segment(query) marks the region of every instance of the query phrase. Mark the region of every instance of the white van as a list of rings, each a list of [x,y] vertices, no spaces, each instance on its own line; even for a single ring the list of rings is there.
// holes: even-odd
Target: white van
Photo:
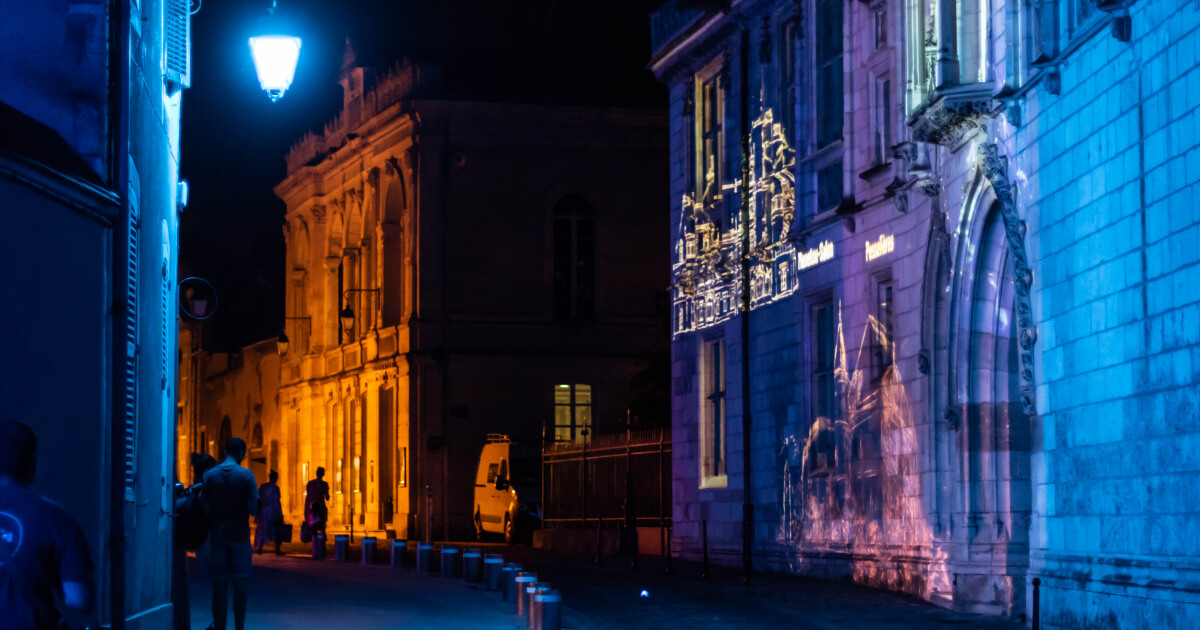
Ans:
[[[529,535],[541,525],[541,453],[536,447],[511,442],[507,435],[489,433],[479,459],[474,494],[476,507],[474,521],[477,536],[481,539],[485,533],[503,534],[506,543],[510,544]]]

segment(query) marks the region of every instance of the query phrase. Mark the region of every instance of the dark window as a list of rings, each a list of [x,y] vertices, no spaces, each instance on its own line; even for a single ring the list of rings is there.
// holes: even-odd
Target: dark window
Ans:
[[[705,203],[710,203],[721,194],[723,159],[723,112],[724,89],[721,72],[718,72],[700,84],[699,113],[700,136],[697,156],[698,188],[698,198]]]
[[[843,44],[843,0],[817,0],[816,62],[817,142],[820,148],[842,139],[844,121],[843,110],[843,70],[842,66]]]
[[[561,199],[554,207],[553,218],[553,311],[555,319],[591,319],[594,313],[595,229],[591,206],[581,196],[572,194]]]
[[[893,285],[891,280],[880,281],[876,288],[876,324],[874,334],[876,341],[876,356],[877,376],[882,377],[893,363],[894,359],[894,320]]]
[[[796,71],[795,47],[797,38],[796,19],[789,19],[783,24],[780,46],[780,61],[782,68],[781,95],[782,97],[780,119],[786,137],[790,139],[795,130],[794,121],[796,102],[795,95],[796,87],[795,83]]]
[[[889,148],[892,143],[891,136],[891,87],[889,79],[880,79],[875,82],[875,93],[876,103],[874,108],[876,117],[874,124],[874,165],[882,164],[887,161]]]
[[[841,203],[842,199],[843,176],[842,161],[838,160],[818,171],[817,178],[818,195],[817,193],[818,211],[821,212],[835,208]]]

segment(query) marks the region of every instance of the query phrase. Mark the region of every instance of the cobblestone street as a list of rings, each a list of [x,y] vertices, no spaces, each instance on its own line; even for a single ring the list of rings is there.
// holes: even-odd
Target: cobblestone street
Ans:
[[[732,569],[713,566],[711,581],[702,581],[698,564],[675,561],[675,574],[667,577],[660,557],[643,557],[635,570],[626,557],[605,557],[598,567],[590,556],[551,553],[522,547],[483,545],[485,552],[498,553],[537,572],[539,579],[548,581],[564,595],[563,627],[577,630],[619,628],[791,628],[818,630],[885,629],[914,630],[952,626],[985,630],[1010,630],[1023,627],[1020,623],[950,612],[913,599],[851,585],[820,582],[773,574],[757,575],[751,588],[743,587],[740,576]],[[381,551],[374,566],[308,559],[300,545],[290,545],[288,556],[257,555],[250,590],[247,630],[276,628],[360,630],[383,628],[524,628],[524,618],[513,615],[511,605],[501,601],[500,595],[462,581],[389,568]],[[193,629],[203,630],[210,622],[210,588],[193,560],[189,567]],[[352,548],[349,558],[360,558],[359,549]]]

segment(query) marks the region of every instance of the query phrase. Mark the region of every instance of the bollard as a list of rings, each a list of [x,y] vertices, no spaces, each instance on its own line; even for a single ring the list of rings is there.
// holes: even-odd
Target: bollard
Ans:
[[[464,580],[468,583],[480,583],[483,578],[483,558],[480,549],[468,549],[463,555],[463,574]]]
[[[392,568],[400,568],[406,565],[406,559],[407,543],[403,540],[393,540],[391,543],[390,564]]]
[[[1040,578],[1035,577],[1032,581],[1033,588],[1032,609],[1032,622],[1031,626],[1032,630],[1039,630],[1040,626],[1040,588],[1041,582]]]
[[[707,536],[707,521],[702,519],[702,536],[703,556],[702,573],[701,577],[704,581],[709,579],[708,553]]]
[[[457,577],[457,570],[459,562],[459,549],[443,545],[441,549],[441,575],[445,578],[452,578]]]
[[[530,611],[526,628],[530,630],[538,627],[541,622],[540,620],[541,608],[538,604],[537,599],[538,595],[543,594],[551,589],[548,582],[536,582],[534,586],[529,592],[530,600]]]
[[[366,565],[370,565],[374,564],[374,559],[377,546],[377,537],[365,536],[362,538],[361,555],[361,564]]]
[[[501,575],[502,601],[510,602],[515,600],[515,578],[521,570],[520,564],[510,563],[502,567]]]
[[[416,568],[418,572],[425,573],[433,573],[432,558],[433,547],[431,543],[420,543],[417,545],[416,558]]]
[[[673,575],[674,573],[672,559],[671,545],[672,539],[672,527],[666,527],[666,546],[664,550],[666,555],[665,562],[666,562],[665,571],[665,575]]]
[[[539,606],[541,610],[538,614],[538,619],[539,623],[536,627],[536,630],[561,630],[561,596],[560,592],[556,590],[548,590],[537,595],[535,605]]]
[[[485,590],[490,591],[497,591],[501,589],[501,579],[503,567],[503,560],[500,554],[487,554],[483,561],[484,571],[484,582]]]
[[[597,518],[596,531],[596,547],[595,564],[599,565],[601,562],[601,555],[602,551],[601,547],[602,541],[601,524],[601,520]]]
[[[344,534],[335,534],[335,562],[347,562],[348,558],[349,536]]]
[[[326,553],[326,535],[323,532],[312,535],[312,558],[316,560],[324,560]]]
[[[526,587],[536,582],[536,574],[522,571],[518,574],[514,580],[515,589],[514,593],[515,601],[515,609],[517,615],[528,615],[528,600],[526,597]]]

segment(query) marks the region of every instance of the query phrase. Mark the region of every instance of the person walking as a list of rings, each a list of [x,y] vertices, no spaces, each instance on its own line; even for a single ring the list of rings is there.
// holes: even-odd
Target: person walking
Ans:
[[[202,496],[209,515],[210,523],[208,546],[207,570],[213,581],[212,603],[213,623],[210,627],[214,630],[226,630],[229,586],[232,582],[235,626],[237,630],[244,630],[248,587],[252,558],[248,518],[257,512],[259,496],[253,473],[240,465],[246,454],[246,443],[239,438],[231,438],[226,445],[224,461],[204,474]]]
[[[282,525],[281,491],[277,484],[279,474],[273,470],[269,474],[269,481],[259,486],[260,505],[256,521],[255,543],[256,553],[261,554],[263,546],[267,540],[274,541],[275,555],[282,555],[281,548],[281,541],[276,533],[276,529]]]
[[[305,517],[309,524],[311,534],[314,538],[318,532],[325,533],[328,517],[328,510],[327,503],[330,499],[328,483],[323,480],[326,470],[322,467],[317,467],[316,478],[308,482],[306,488],[305,511]]]
[[[0,422],[0,612],[0,630],[31,630],[58,627],[64,617],[55,605],[55,598],[60,596],[66,607],[84,613],[89,612],[92,605],[93,577],[92,559],[82,529],[66,510],[30,489],[36,476],[37,437],[27,425],[17,422]]]

